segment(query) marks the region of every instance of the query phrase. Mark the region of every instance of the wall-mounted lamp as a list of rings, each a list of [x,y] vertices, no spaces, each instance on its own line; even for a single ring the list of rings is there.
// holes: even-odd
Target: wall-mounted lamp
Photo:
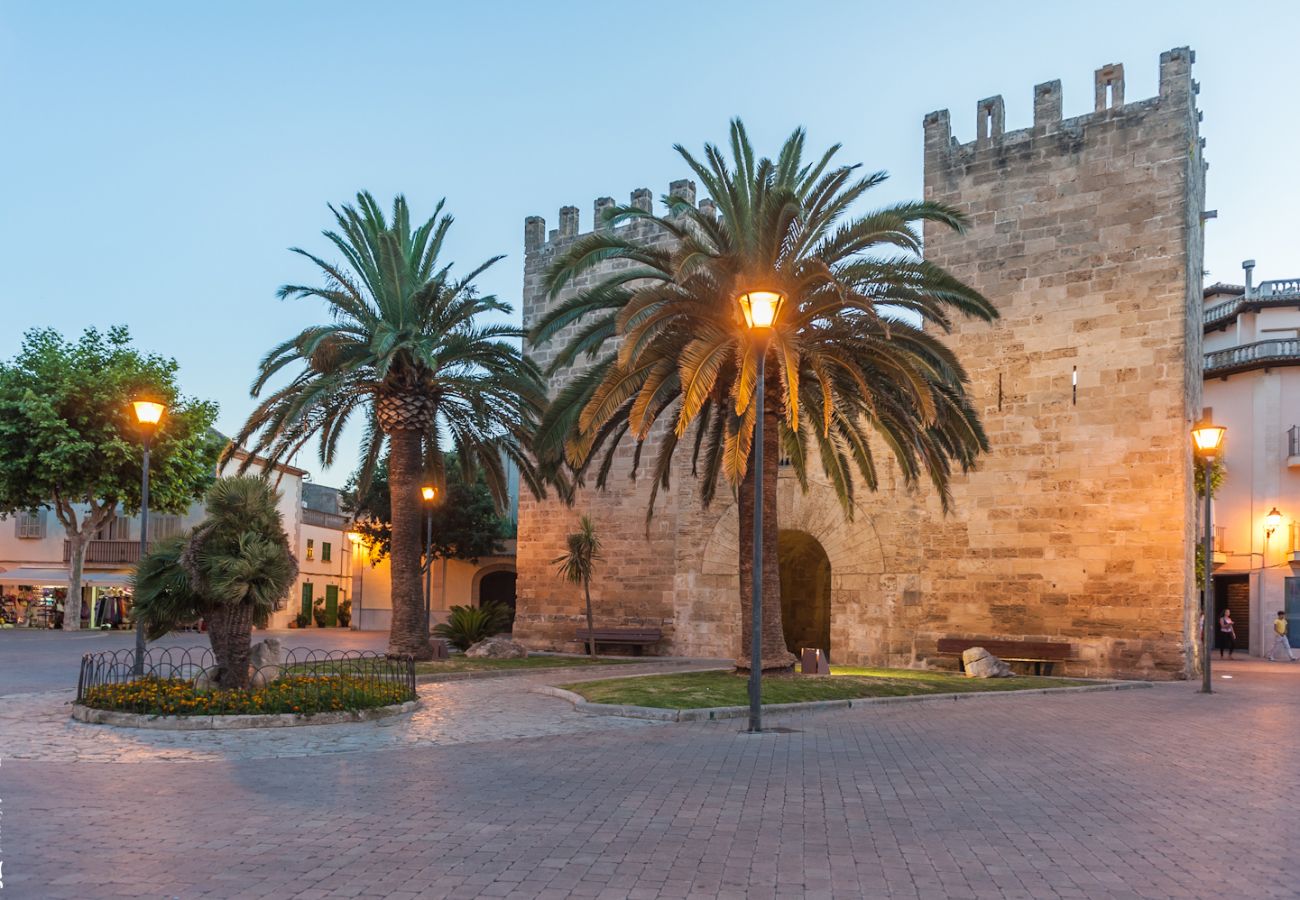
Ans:
[[[1282,515],[1276,507],[1273,507],[1265,518],[1265,539],[1270,538],[1281,523],[1282,519]]]

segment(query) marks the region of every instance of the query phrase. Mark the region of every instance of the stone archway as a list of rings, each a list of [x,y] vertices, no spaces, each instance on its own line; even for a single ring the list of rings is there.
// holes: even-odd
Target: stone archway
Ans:
[[[475,574],[473,592],[475,605],[482,606],[487,603],[497,603],[509,609],[509,624],[505,630],[512,631],[517,607],[516,587],[517,583],[517,574],[513,565],[503,564],[485,567]]]
[[[781,588],[782,621],[787,648],[798,657],[802,648],[820,648],[830,659],[831,643],[831,562],[820,542],[807,532],[794,530],[780,530],[778,540],[778,548]]]

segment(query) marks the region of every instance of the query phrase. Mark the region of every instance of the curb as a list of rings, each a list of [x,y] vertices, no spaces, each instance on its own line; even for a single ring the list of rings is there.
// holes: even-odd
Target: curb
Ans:
[[[412,713],[420,704],[419,699],[394,705],[360,710],[326,712],[313,715],[289,714],[209,716],[155,716],[92,708],[77,704],[72,705],[71,717],[83,723],[145,729],[180,731],[226,730],[342,724],[377,720]]]
[[[1113,691],[1154,688],[1152,682],[1112,682],[1094,685],[1000,691],[988,691],[831,700],[780,704],[764,704],[763,712],[772,714],[808,712],[862,707],[896,703],[913,703],[949,700],[953,701],[1034,695]],[[572,703],[575,709],[588,715],[613,716],[671,722],[707,721],[748,717],[748,706],[675,709],[593,703],[574,692],[543,684],[534,688],[534,692],[550,695]]]

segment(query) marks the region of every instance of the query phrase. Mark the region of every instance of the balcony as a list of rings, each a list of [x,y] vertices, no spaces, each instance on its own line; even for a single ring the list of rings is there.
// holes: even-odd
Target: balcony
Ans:
[[[1300,279],[1285,279],[1263,282],[1247,294],[1204,308],[1203,325],[1206,330],[1225,326],[1243,312],[1250,312],[1268,308],[1300,307]]]
[[[134,565],[140,561],[140,545],[138,541],[124,540],[91,540],[87,546],[85,565]],[[71,563],[71,543],[64,540],[63,558],[64,564]]]
[[[1228,559],[1228,553],[1226,549],[1226,526],[1214,526],[1214,535],[1212,557],[1212,571],[1226,565]]]
[[[1225,376],[1238,372],[1271,367],[1300,365],[1300,339],[1276,339],[1261,341],[1204,354],[1203,372],[1206,377]]]
[[[303,507],[301,512],[303,524],[341,531],[346,530],[351,520],[348,516]]]

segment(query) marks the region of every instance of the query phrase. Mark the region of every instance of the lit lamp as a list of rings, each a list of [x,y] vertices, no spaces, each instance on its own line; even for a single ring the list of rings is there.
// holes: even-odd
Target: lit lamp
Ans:
[[[1265,534],[1266,539],[1271,538],[1276,529],[1280,526],[1282,519],[1282,515],[1276,507],[1273,507],[1265,518],[1265,523],[1266,527]]]
[[[1220,455],[1227,428],[1212,424],[1211,408],[1203,408],[1203,419],[1195,425],[1191,433],[1195,450],[1203,459],[1204,481],[1205,525],[1203,555],[1204,559],[1203,575],[1202,650],[1203,657],[1202,672],[1202,693],[1212,693],[1211,669],[1212,637],[1215,620],[1212,587],[1213,547],[1211,479],[1214,459]]]
[[[140,530],[140,559],[144,559],[148,552],[148,513],[150,470],[150,443],[156,432],[166,409],[164,404],[151,400],[141,399],[132,402],[135,417],[141,428],[143,449]],[[135,656],[132,673],[137,676],[143,676],[146,645],[144,623],[138,616],[134,616],[136,623]]]
[[[425,576],[424,599],[424,631],[427,636],[430,627],[431,613],[431,575],[432,565],[431,554],[432,532],[432,503],[436,496],[436,488],[431,484],[426,484],[420,488],[422,498],[425,503],[426,535],[424,558]]]
[[[783,292],[766,289],[756,289],[738,293],[737,298],[746,326],[755,337],[758,359],[755,395],[756,411],[756,432],[753,463],[755,475],[754,484],[752,606],[750,673],[748,687],[749,711],[749,732],[761,733],[762,594],[762,538],[765,362],[770,336],[785,299]]]

